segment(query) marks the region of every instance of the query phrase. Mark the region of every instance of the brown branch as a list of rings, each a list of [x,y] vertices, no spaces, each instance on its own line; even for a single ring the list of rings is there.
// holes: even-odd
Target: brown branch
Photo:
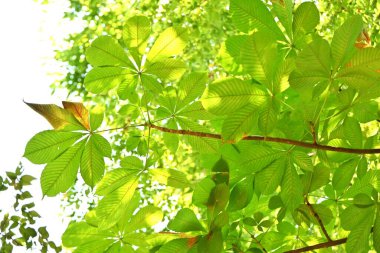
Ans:
[[[331,247],[346,243],[347,239],[348,238],[341,238],[343,239],[334,240],[327,242],[321,243],[314,245],[301,248],[287,251],[283,253],[297,253],[310,251],[318,249]]]
[[[253,136],[246,136],[242,138],[242,140],[259,141],[281,143],[308,148],[315,149],[346,153],[361,154],[376,154],[380,153],[380,149],[359,149],[339,147],[330,146],[326,145],[322,145],[315,143],[310,143],[294,140],[282,138],[275,137]],[[147,123],[146,126],[159,130],[159,131],[176,134],[186,135],[209,138],[218,139],[222,140],[222,136],[219,134],[206,133],[187,130],[178,130],[162,127],[152,124]]]
[[[306,196],[305,198],[305,202],[313,215],[315,217],[318,222],[320,227],[321,227],[323,233],[328,241],[329,242],[333,241],[332,240],[327,232],[327,231],[320,217],[308,200]]]

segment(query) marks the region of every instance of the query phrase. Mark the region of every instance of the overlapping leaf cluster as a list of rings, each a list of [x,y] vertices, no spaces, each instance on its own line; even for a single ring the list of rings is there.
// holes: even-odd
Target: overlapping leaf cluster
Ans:
[[[261,0],[231,0],[229,9],[237,35],[227,37],[218,55],[228,77],[209,82],[207,72],[188,72],[182,53],[192,37],[184,26],[172,26],[161,32],[157,37],[151,36],[151,20],[144,16],[130,16],[123,29],[123,47],[113,38],[106,36],[96,38],[86,52],[86,58],[93,67],[86,76],[84,83],[87,91],[100,95],[117,95],[121,113],[126,116],[125,124],[117,128],[127,138],[119,169],[112,168],[104,175],[104,156],[110,156],[109,144],[95,131],[101,123],[97,116],[88,113],[81,104],[64,103],[64,109],[51,105],[28,104],[47,118],[56,129],[38,134],[27,145],[25,156],[35,163],[47,163],[41,179],[43,192],[50,196],[66,190],[74,183],[79,166],[84,181],[91,186],[96,186],[96,193],[102,197],[95,209],[89,212],[83,222],[70,225],[62,238],[66,247],[76,247],[75,252],[222,252],[282,252],[313,245],[335,246],[346,243],[346,252],[367,252],[370,246],[368,238],[372,235],[371,246],[379,251],[379,158],[378,154],[366,155],[365,151],[379,147],[380,49],[363,42],[364,24],[360,16],[351,17],[335,31],[330,42],[315,31],[321,17],[314,3],[308,2],[295,6],[291,0],[273,1],[270,9]],[[151,205],[152,200],[143,193],[154,184],[166,188],[178,188],[182,197],[190,199],[174,217],[172,212],[164,219],[162,202],[160,208]],[[180,171],[181,165],[166,168],[173,156],[181,157],[184,150],[191,150],[199,155],[190,155],[195,163],[194,176]],[[289,142],[267,142],[268,137],[278,137]],[[261,142],[247,140],[246,136],[261,136]],[[298,147],[294,141],[311,144],[310,148]],[[321,148],[327,146],[339,147],[334,152]],[[362,154],[351,154],[348,150],[363,150]]]

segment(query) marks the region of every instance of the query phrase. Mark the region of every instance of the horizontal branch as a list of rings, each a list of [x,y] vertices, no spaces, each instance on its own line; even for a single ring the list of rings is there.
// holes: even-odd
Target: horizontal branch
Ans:
[[[297,146],[314,149],[324,150],[337,152],[359,154],[376,154],[380,153],[380,149],[359,149],[339,147],[330,146],[326,145],[322,145],[315,143],[311,143],[294,140],[283,138],[274,137],[254,136],[246,136],[242,138],[242,140],[272,142],[281,143]],[[152,124],[147,123],[146,126],[159,130],[159,131],[176,134],[194,136],[208,138],[218,139],[222,140],[222,136],[219,134],[206,133],[187,130],[178,130],[162,127]]]
[[[347,238],[343,238],[341,239],[335,240],[322,243],[314,245],[301,248],[284,252],[285,253],[298,253],[310,251],[318,249],[331,247],[346,243],[347,242]]]

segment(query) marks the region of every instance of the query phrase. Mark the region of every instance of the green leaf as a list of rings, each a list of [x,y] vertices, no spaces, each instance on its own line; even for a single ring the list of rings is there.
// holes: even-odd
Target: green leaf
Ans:
[[[252,105],[257,107],[262,106],[267,99],[267,94],[262,90],[255,85],[251,84],[239,79],[235,78],[230,78],[217,81],[209,85],[202,97],[202,103],[205,109],[215,114],[221,115],[225,115],[236,111],[244,106]]]
[[[232,211],[235,211],[240,210],[244,208],[250,203],[253,196],[253,182],[252,177],[243,180],[237,183],[232,190],[230,196],[229,204],[228,209]]]
[[[141,160],[135,156],[128,156],[124,158],[120,161],[121,168],[122,167],[127,169],[138,170],[142,170],[144,168],[143,164]]]
[[[219,253],[223,252],[224,247],[223,246],[223,238],[222,234],[220,230],[216,230],[211,233],[210,234],[203,237],[199,240],[197,250],[198,248],[198,253]]]
[[[320,20],[319,13],[319,12],[317,8],[313,2],[304,2],[299,5],[294,14],[293,24],[293,28],[294,36],[298,36],[311,32],[318,24]]]
[[[257,173],[256,172],[255,179],[255,185],[259,191],[263,194],[267,194],[265,195],[271,194],[275,191],[280,184],[285,170],[286,164],[286,160],[282,158],[275,160],[263,169]]]
[[[283,38],[283,34],[275,22],[273,17],[263,2],[259,0],[230,0],[230,11],[232,14],[232,20],[237,28],[243,32],[247,33],[256,28],[276,36],[278,38]]]
[[[89,63],[94,67],[105,66],[117,66],[128,67],[134,69],[135,68],[129,59],[128,56],[124,50],[119,44],[116,40],[109,36],[101,36],[94,40],[91,45],[86,51],[86,58]]]
[[[181,253],[188,253],[188,252],[193,246],[193,244],[191,243],[194,238],[188,238],[190,239],[185,238],[181,238],[179,239],[175,239],[170,241],[162,246],[157,252],[158,253],[174,253],[172,252]],[[195,242],[197,241],[195,240],[194,240]]]
[[[292,0],[283,0],[279,1],[275,0],[271,1],[273,6],[273,12],[274,12],[285,29],[288,35],[292,35],[292,30],[293,10],[293,6],[294,4]]]
[[[154,169],[150,169],[149,172],[152,175],[153,179],[164,185],[171,186],[177,188],[186,188],[191,186],[189,182],[186,177],[186,174],[180,171],[172,169],[161,169],[158,168]]]
[[[324,166],[320,163],[315,166],[313,171],[311,172],[306,172],[302,178],[302,180],[304,184],[304,193],[309,193],[320,188],[328,183],[330,179],[330,170],[329,168]]]
[[[241,61],[245,70],[255,79],[264,84],[268,85],[273,79],[273,75],[277,65],[279,61],[279,55],[277,51],[277,47],[276,40],[267,34],[262,32],[258,32],[250,36],[242,47]]]
[[[91,131],[94,131],[98,129],[101,125],[103,121],[104,115],[104,113],[90,113],[90,127]]]
[[[380,251],[380,217],[379,206],[377,209],[376,216],[373,229],[373,245],[376,251]]]
[[[32,162],[36,164],[42,164],[50,162],[57,158],[61,154],[74,144],[78,140],[84,135],[80,133],[70,132],[62,132],[51,130],[47,130],[37,134],[31,138],[27,144],[25,149],[24,156]]]
[[[153,226],[162,221],[163,217],[163,212],[158,208],[151,205],[149,205],[142,208],[134,215],[132,217],[128,224],[126,224],[126,226],[124,230],[124,232],[130,232],[143,228],[149,228]]]
[[[363,193],[358,193],[360,194],[355,195],[353,203],[357,206],[363,208],[365,208],[374,205],[374,202],[368,195]]]
[[[107,157],[111,157],[111,156],[112,151],[110,143],[102,136],[98,134],[92,134],[91,137],[93,139],[93,143],[94,145],[102,156]]]
[[[264,134],[266,136],[272,132],[276,126],[277,118],[277,114],[278,114],[274,104],[275,101],[270,101],[270,102],[260,108],[260,112],[258,120],[258,126],[259,128]]]
[[[163,133],[163,139],[165,144],[169,149],[172,153],[175,153],[177,151],[179,143],[179,139],[178,135],[164,132],[166,133]],[[169,119],[166,124],[168,128],[177,130],[178,128],[176,121],[172,118],[169,118]]]
[[[354,43],[361,32],[363,28],[363,24],[362,20],[360,16],[354,16],[349,19],[335,32],[331,43],[331,47],[333,63],[334,70],[337,70],[341,66],[347,63],[354,54],[355,52],[355,47]]]
[[[116,189],[109,193],[100,201],[96,210],[96,214],[99,219],[99,226],[105,229],[109,228],[116,224],[121,218],[124,210],[131,200],[136,188],[138,184],[138,179],[134,173],[127,175],[123,178],[118,180],[117,184],[121,186],[118,187],[112,186],[111,187]],[[108,185],[111,180],[107,180]]]
[[[257,121],[258,116],[257,107],[253,105],[248,105],[230,115],[224,120],[222,128],[222,135],[223,139],[227,141],[231,141],[235,142],[240,140],[244,135],[248,135],[251,130]]]
[[[74,184],[77,174],[84,145],[84,141],[81,141],[68,149],[61,155],[53,161],[47,164],[41,175],[41,186],[43,194],[49,196],[54,196],[61,192],[65,192]]]
[[[111,233],[106,231],[99,231],[99,229],[95,227],[91,226],[85,222],[73,222],[67,228],[62,236],[62,242],[65,247],[75,247],[80,245],[84,245],[88,243],[100,241],[104,240],[108,237],[110,237],[115,236]]]
[[[136,90],[139,80],[138,74],[132,73],[131,74],[127,74],[123,76],[120,76],[118,85],[117,89],[117,93],[120,99],[124,100],[128,99],[131,103],[134,103],[134,99],[137,98],[138,100],[138,93],[137,95]]]
[[[96,194],[103,196],[107,195],[111,193],[121,187],[127,183],[134,180],[131,180],[135,178],[138,172],[139,171],[133,170],[129,170],[122,168],[118,169],[117,169],[107,172],[100,182],[97,185]]]
[[[130,74],[129,70],[118,67],[96,67],[88,72],[84,80],[84,84],[87,90],[93,93],[98,94],[106,94],[110,90],[116,87],[120,84],[126,79],[127,79]]]
[[[343,133],[346,140],[348,140],[352,147],[357,148],[361,148],[362,146],[362,133],[361,128],[357,120],[351,117],[346,117],[343,124]]]
[[[153,62],[147,65],[146,68],[145,73],[156,75],[158,77],[163,80],[167,80],[172,81],[179,79],[186,71],[187,67],[186,63],[181,60],[177,59],[169,58],[163,58],[165,59],[160,59]]]
[[[24,102],[35,111],[44,117],[54,128],[55,129],[59,130],[63,129],[68,130],[85,130],[85,129],[81,123],[77,120],[71,112],[60,107],[54,104],[38,104],[30,103]]]
[[[371,220],[371,226],[373,221],[374,220],[372,220],[374,212],[374,206],[370,206],[366,208],[361,208],[354,205],[350,205],[352,206],[348,206],[345,210],[344,209],[340,215],[342,228],[346,230],[353,230],[358,227],[366,221]]]
[[[208,80],[207,73],[203,72],[192,72],[181,79],[178,85],[178,100],[177,104],[179,108],[186,106],[197,98],[201,96],[205,88],[205,85]]]
[[[94,187],[98,181],[102,178],[104,173],[105,167],[103,156],[100,152],[94,140],[93,136],[90,136],[87,141],[84,148],[80,163],[80,172],[86,184],[90,186],[90,187]]]
[[[147,41],[151,32],[151,25],[150,21],[147,17],[143,16],[135,16],[133,17],[132,17],[127,20],[123,29],[123,38],[125,45],[129,48],[137,48],[139,52],[139,53],[143,54],[145,50],[147,43]]]
[[[281,186],[281,198],[285,206],[291,211],[292,211],[297,208],[299,204],[303,203],[303,196],[302,185],[298,174],[295,168],[288,161],[288,165],[285,170]]]
[[[306,171],[311,171],[311,173],[314,169],[314,167],[310,156],[307,154],[303,152],[299,151],[293,151],[291,154],[293,162],[297,165],[303,170]]]
[[[153,45],[147,56],[148,62],[153,62],[160,58],[169,57],[180,54],[186,46],[187,38],[187,30],[179,27],[170,27],[163,31]]]
[[[333,185],[335,190],[344,190],[350,183],[352,179],[356,169],[358,162],[358,160],[354,159],[352,159],[340,165],[339,168],[336,168],[333,175],[332,185]]]
[[[373,222],[373,213],[372,213],[366,218],[368,219],[363,219],[360,224],[353,229],[348,236],[347,242],[346,245],[346,249],[348,253],[357,253],[362,252],[364,253],[369,251],[369,241],[368,239],[370,235]]]
[[[208,204],[207,203],[212,190],[215,186],[215,184],[213,180],[208,177],[206,178],[205,178],[196,184],[193,194],[192,198],[192,202],[196,205],[200,206]]]
[[[198,220],[196,216],[192,210],[188,208],[182,208],[177,214],[174,218],[174,219],[169,222],[168,227],[171,230],[178,232],[200,231],[205,231],[205,230]]]

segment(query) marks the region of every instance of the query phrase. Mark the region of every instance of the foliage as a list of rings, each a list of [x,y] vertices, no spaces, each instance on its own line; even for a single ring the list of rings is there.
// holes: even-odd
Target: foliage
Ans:
[[[66,191],[74,184],[79,171],[84,181],[99,197],[98,204],[85,215],[82,222],[73,222],[62,236],[63,246],[75,248],[74,252],[274,252],[297,252],[332,247],[349,252],[367,252],[371,248],[379,251],[379,155],[380,49],[370,39],[361,15],[352,15],[331,33],[317,30],[321,15],[315,3],[309,2],[294,5],[291,0],[273,1],[269,5],[259,0],[230,0],[228,32],[218,52],[202,50],[212,54],[220,69],[216,76],[201,57],[197,69],[191,63],[197,30],[185,22],[167,22],[168,26],[160,26],[146,15],[127,15],[124,23],[111,28],[116,36],[103,35],[97,38],[87,47],[85,57],[92,67],[83,80],[86,91],[94,95],[95,108],[85,107],[82,103],[63,102],[63,108],[55,105],[27,104],[47,119],[55,129],[36,134],[26,146],[25,157],[34,163],[47,164],[41,175],[41,187],[44,195],[53,196]],[[105,108],[106,122],[102,124],[103,115],[98,108]],[[101,135],[111,138],[111,143]]]
[[[0,210],[1,214],[3,212],[0,225],[0,239],[1,237],[0,251],[6,253],[13,252],[14,248],[19,248],[23,247],[27,249],[31,249],[46,253],[50,249],[55,251],[53,252],[61,252],[62,248],[61,246],[57,246],[54,242],[49,240],[49,234],[45,226],[37,227],[36,220],[41,217],[38,212],[34,209],[35,205],[33,201],[33,197],[29,191],[24,188],[28,187],[35,178],[24,173],[24,168],[22,164],[20,164],[15,171],[6,171],[6,177],[0,177],[0,191],[7,191],[8,195],[12,189],[15,194],[15,200],[12,212],[6,213],[2,210]]]

